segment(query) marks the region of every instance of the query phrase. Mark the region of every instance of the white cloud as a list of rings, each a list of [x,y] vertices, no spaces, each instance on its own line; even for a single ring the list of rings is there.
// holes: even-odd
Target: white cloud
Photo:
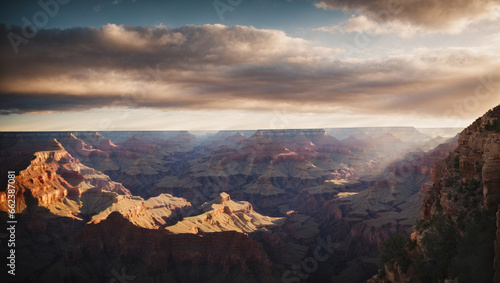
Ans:
[[[417,33],[423,31],[419,28],[414,28],[409,24],[405,24],[393,22],[389,22],[381,24],[374,21],[365,16],[361,15],[362,16],[354,16],[350,18],[347,22],[329,27],[321,27],[314,30],[319,31],[328,32],[333,34],[340,33],[363,33],[373,35],[383,35],[390,34],[397,35],[404,38],[410,37]]]

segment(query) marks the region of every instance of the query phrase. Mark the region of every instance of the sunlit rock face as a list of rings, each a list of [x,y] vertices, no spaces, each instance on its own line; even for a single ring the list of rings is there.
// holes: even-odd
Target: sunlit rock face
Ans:
[[[50,150],[33,153],[31,162],[25,170],[21,171],[15,179],[16,193],[16,212],[20,213],[27,207],[26,202],[35,202],[41,205],[48,205],[71,194],[78,194],[87,188],[83,182],[84,178],[79,169],[78,162],[54,139],[46,148]],[[6,199],[3,197],[1,205],[5,210],[7,206]]]
[[[182,233],[192,233],[196,234],[202,232],[236,231],[243,233],[251,233],[267,226],[278,226],[283,223],[282,219],[264,216],[254,211],[251,204],[245,201],[233,201],[227,193],[221,193],[217,198],[210,202],[203,204],[202,209],[202,214],[185,218],[174,226],[166,227],[167,230],[177,234]]]

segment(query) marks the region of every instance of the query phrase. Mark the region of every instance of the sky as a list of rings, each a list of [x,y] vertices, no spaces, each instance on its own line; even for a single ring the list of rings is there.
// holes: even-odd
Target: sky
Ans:
[[[0,131],[165,130],[210,130],[403,126],[426,127],[465,127],[488,110],[500,103],[500,1],[432,0],[308,0],[205,0],[201,1],[131,0],[91,1],[59,0],[19,1],[0,1]]]

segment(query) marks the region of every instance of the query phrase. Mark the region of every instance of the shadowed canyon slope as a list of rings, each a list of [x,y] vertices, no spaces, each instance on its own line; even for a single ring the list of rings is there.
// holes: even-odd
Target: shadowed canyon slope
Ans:
[[[385,267],[369,282],[439,282],[453,280],[460,282],[499,282],[500,278],[500,122],[500,105],[478,119],[459,134],[457,148],[444,160],[435,163],[431,181],[424,189],[421,211],[423,219],[415,225],[410,239],[399,238],[393,239],[385,249]]]
[[[410,235],[412,226],[421,216],[421,206],[431,186],[429,179],[438,173],[435,164],[444,159],[456,148],[457,138],[425,134],[413,128],[359,128],[361,129],[225,131],[196,135],[186,132],[104,132],[2,133],[2,159],[13,159],[11,170],[16,170],[16,216],[19,221],[19,238],[24,244],[18,248],[19,262],[23,280],[63,280],[101,282],[113,279],[117,271],[123,270],[141,281],[198,282],[331,282],[362,282],[376,273],[380,263],[378,257],[383,242],[397,234]],[[0,192],[0,210],[7,211],[6,192]],[[0,215],[4,220],[8,215],[2,211]]]

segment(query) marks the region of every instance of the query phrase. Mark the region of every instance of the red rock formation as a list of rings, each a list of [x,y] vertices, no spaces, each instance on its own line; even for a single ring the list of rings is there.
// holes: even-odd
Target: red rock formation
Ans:
[[[94,134],[86,136],[84,139],[86,140],[88,144],[94,148],[104,151],[109,151],[114,150],[117,146],[112,142],[104,137],[100,134],[100,133],[96,132]]]
[[[72,133],[69,134],[64,138],[60,141],[65,147],[65,148],[68,152],[74,156],[76,156],[82,160],[83,160],[89,156],[92,151],[97,149],[94,149],[90,146],[88,145],[82,140],[78,138]]]
[[[61,146],[58,150],[39,152],[35,153],[30,165],[26,170],[22,171],[15,177],[16,195],[16,213],[19,213],[26,208],[26,201],[36,200],[40,205],[47,205],[57,200],[65,197],[69,192],[78,193],[76,186],[81,182],[80,176],[74,165],[77,161],[70,156]],[[72,177],[71,184],[62,177],[58,172]],[[7,211],[5,202],[1,202],[0,207],[2,210]]]
[[[108,190],[122,194],[131,195],[129,191],[119,183],[111,181],[109,177],[95,170],[80,164],[78,160],[74,158],[54,139],[52,147],[52,150],[42,151],[34,153],[32,160],[28,168],[22,171],[15,177],[16,195],[16,213],[22,212],[27,206],[26,202],[36,202],[37,205],[46,206],[71,194],[80,195],[90,187],[97,191]],[[0,197],[0,210],[7,211],[5,196],[5,192],[2,191],[3,197]]]

